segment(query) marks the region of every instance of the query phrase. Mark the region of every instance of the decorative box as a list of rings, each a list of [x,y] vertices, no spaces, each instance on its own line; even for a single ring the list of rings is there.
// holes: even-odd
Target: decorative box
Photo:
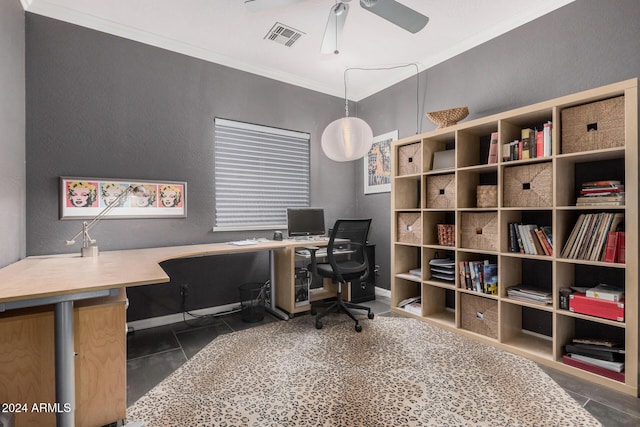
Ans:
[[[497,212],[482,212],[478,213],[472,212],[462,212],[460,228],[461,232],[460,247],[464,248],[485,250],[490,251],[498,251],[498,219]]]
[[[492,338],[498,339],[498,302],[492,299],[468,294],[469,293],[461,293],[461,328],[467,330]]]
[[[455,225],[449,224],[437,224],[437,228],[438,244],[442,246],[455,246]]]
[[[488,208],[497,207],[497,185],[477,185],[477,208]]]
[[[421,244],[422,238],[422,227],[421,214],[412,212],[403,212],[398,214],[397,227],[398,241],[402,243]]]
[[[426,179],[426,208],[447,209],[451,209],[455,208],[455,203],[456,199],[455,194],[455,174],[447,174],[443,175],[438,175],[428,176]]]
[[[565,109],[561,111],[561,123],[562,153],[569,153],[624,146],[625,140],[624,96],[617,97]]]
[[[549,162],[512,167],[507,167],[504,171],[504,182],[503,205],[506,207],[551,207],[553,190],[552,179],[552,164]]]
[[[421,143],[414,143],[401,146],[398,149],[399,156],[398,163],[398,176],[416,174],[422,173],[422,162]]]
[[[587,297],[584,293],[574,292],[576,293],[571,294],[569,300],[569,311],[617,321],[624,322],[625,317],[624,310],[624,300],[617,302],[609,301],[601,299]]]

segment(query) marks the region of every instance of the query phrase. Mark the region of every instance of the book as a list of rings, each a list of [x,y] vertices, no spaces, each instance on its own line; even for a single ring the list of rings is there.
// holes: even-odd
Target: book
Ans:
[[[543,231],[542,228],[537,228],[535,231],[538,238],[543,248],[545,255],[549,256],[553,255],[553,250],[551,245],[546,235]]]
[[[610,339],[593,338],[589,337],[582,338],[573,338],[571,342],[576,343],[589,345],[593,345],[611,348],[622,348],[624,342],[622,341]]]
[[[483,273],[484,283],[484,293],[496,295],[498,292],[498,277],[497,264],[491,264],[486,261],[483,267],[484,275]]]
[[[618,237],[617,258],[617,263],[622,263],[622,264],[626,263],[626,259],[625,250],[626,252],[625,232],[618,232]]]
[[[418,315],[422,316],[422,310],[421,303],[419,302],[412,302],[404,306],[404,309],[409,312]]]
[[[606,262],[615,263],[617,259],[618,239],[618,232],[614,231],[610,231],[608,234],[605,251],[603,261]]]
[[[551,292],[541,288],[533,286],[521,285],[515,285],[507,288],[507,296],[513,299],[525,301],[538,304],[552,304],[552,300],[553,300]]]
[[[592,346],[580,344],[568,344],[564,346],[567,354],[577,354],[583,356],[591,357],[596,359],[615,362],[624,362],[625,358],[624,351],[620,352],[604,347]]]
[[[522,143],[521,156],[518,158],[524,160],[531,158],[531,151],[532,143],[536,143],[533,140],[533,130],[529,128],[521,129],[521,140]]]
[[[576,223],[566,243],[561,253],[561,258],[569,258],[569,255],[575,243],[578,234],[585,217],[585,214],[580,214]]]
[[[619,288],[604,284],[600,284],[596,286],[587,290],[586,295],[587,297],[592,298],[599,299],[616,302],[621,301],[624,297],[624,290]]]
[[[624,369],[624,362],[620,362],[608,361],[599,359],[592,357],[576,354],[571,354],[571,358],[593,365],[598,366],[602,368],[617,372],[622,372]]]
[[[407,305],[413,303],[422,301],[420,296],[415,296],[417,297],[412,297],[405,299],[398,303],[398,307],[400,308],[404,308]]]
[[[544,155],[544,138],[543,131],[536,131],[536,156],[534,157],[543,157]]]
[[[622,382],[625,382],[625,377],[624,372],[617,372],[587,363],[571,357],[571,356],[566,354],[562,356],[563,363],[589,372],[590,372],[612,379]]]
[[[489,146],[489,151],[487,163],[490,164],[499,162],[498,161],[498,132],[494,132],[491,134],[491,138]]]
[[[552,153],[552,122],[549,121],[543,125],[543,145],[544,157],[549,157]]]

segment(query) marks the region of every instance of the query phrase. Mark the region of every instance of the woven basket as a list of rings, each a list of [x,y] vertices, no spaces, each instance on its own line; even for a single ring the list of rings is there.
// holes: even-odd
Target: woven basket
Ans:
[[[504,198],[503,203],[505,207],[551,207],[553,190],[552,179],[552,164],[548,162],[521,166],[504,168]]]
[[[498,302],[492,299],[471,295],[467,293],[461,293],[461,328],[467,330],[489,337],[496,339],[498,338]]]
[[[402,213],[398,213],[397,227],[398,241],[402,243],[421,244],[422,238],[422,228],[421,213],[405,212]]]
[[[446,209],[455,208],[455,174],[447,174],[441,175],[428,176],[426,179],[426,208]]]
[[[498,251],[498,221],[497,212],[461,212],[461,218],[460,231],[461,235],[460,242],[460,248],[477,249],[491,251]]]
[[[452,109],[437,111],[429,112],[425,114],[428,119],[438,126],[438,128],[442,128],[457,124],[461,120],[467,117],[469,113],[468,107],[458,107]]]
[[[451,246],[451,247],[455,246],[455,225],[449,224],[437,224],[437,230],[438,244],[442,246]]]
[[[565,109],[561,111],[562,129],[562,153],[569,153],[624,146],[625,140],[624,95],[613,98]]]
[[[478,185],[477,188],[477,208],[484,208],[497,207],[497,185]]]
[[[422,173],[422,166],[421,143],[414,143],[399,147],[398,152],[399,156],[398,163],[398,176],[407,175]]]

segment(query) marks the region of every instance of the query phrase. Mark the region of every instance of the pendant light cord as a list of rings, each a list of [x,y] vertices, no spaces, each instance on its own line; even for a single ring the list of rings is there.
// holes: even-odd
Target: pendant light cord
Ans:
[[[345,109],[345,117],[349,116],[348,104],[347,91],[347,72],[351,70],[370,71],[383,71],[390,70],[407,67],[414,66],[416,70],[416,134],[421,133],[420,119],[419,108],[419,68],[417,63],[410,63],[408,64],[385,67],[377,67],[367,68],[353,67],[345,69],[344,73],[344,77]]]

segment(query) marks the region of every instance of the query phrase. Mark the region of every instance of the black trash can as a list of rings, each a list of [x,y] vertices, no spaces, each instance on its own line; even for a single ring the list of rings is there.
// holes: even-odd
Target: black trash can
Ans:
[[[241,316],[243,321],[250,323],[262,321],[264,319],[265,307],[265,285],[262,283],[246,283],[239,286],[241,305]]]

